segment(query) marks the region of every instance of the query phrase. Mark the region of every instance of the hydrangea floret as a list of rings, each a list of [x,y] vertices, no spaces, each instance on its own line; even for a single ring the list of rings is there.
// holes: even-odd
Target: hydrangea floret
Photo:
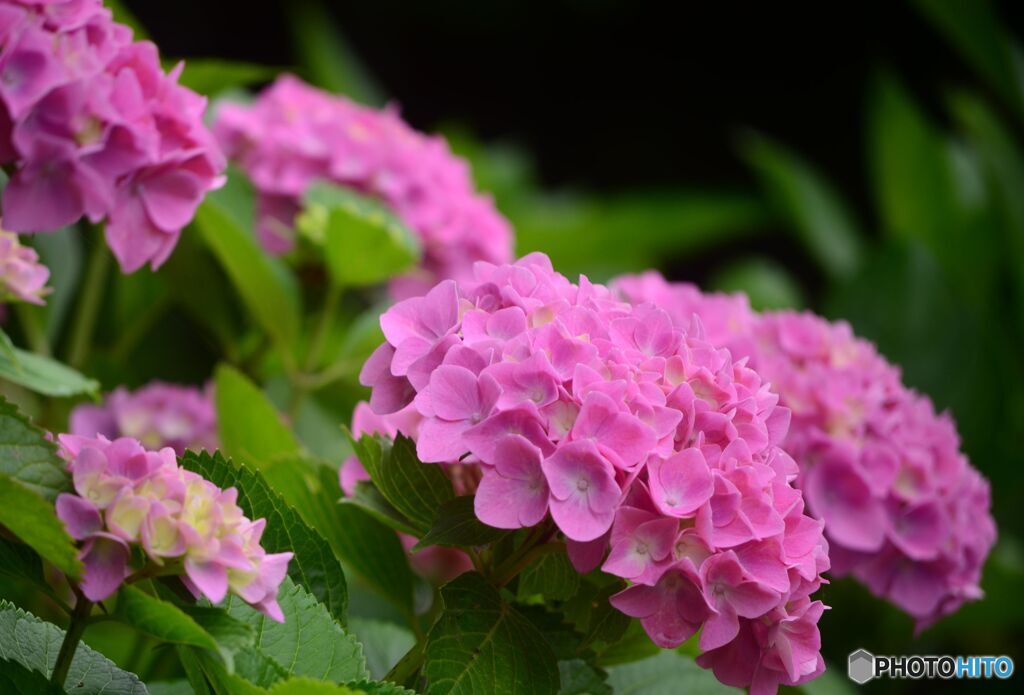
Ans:
[[[41,305],[45,303],[43,298],[49,291],[46,285],[50,275],[49,269],[41,263],[36,250],[21,244],[18,235],[0,229],[0,302],[9,301],[18,301]]]
[[[258,193],[257,231],[267,251],[282,254],[293,246],[295,218],[303,195],[315,180],[325,180],[380,199],[419,236],[425,250],[419,274],[399,279],[392,287],[398,296],[421,294],[438,279],[470,277],[474,261],[507,262],[511,257],[512,230],[489,198],[476,192],[467,164],[453,155],[443,137],[425,135],[408,126],[393,107],[378,111],[311,87],[292,75],[284,75],[263,91],[251,105],[224,104],[217,113],[214,131],[229,158],[238,163],[251,179]]]
[[[85,568],[80,590],[89,601],[102,601],[114,593],[135,570],[178,575],[192,592],[217,604],[230,592],[274,620],[284,622],[283,614],[277,600],[278,589],[286,574],[292,552],[268,554],[259,543],[265,526],[265,519],[249,520],[238,506],[236,488],[222,490],[199,475],[179,466],[172,448],[149,451],[132,438],[81,437],[67,434],[59,436],[61,451],[72,474],[75,493],[62,493],[56,500],[57,513],[72,537],[81,543],[80,555]],[[133,557],[141,555],[147,565],[133,569]]]
[[[133,42],[131,29],[115,22],[100,0],[0,0],[0,164],[15,169],[2,197],[6,228],[19,232],[52,231],[85,217],[95,224],[106,218],[106,239],[124,272],[133,272],[148,262],[155,268],[164,262],[175,246],[182,228],[191,220],[205,193],[221,184],[225,160],[203,120],[206,99],[177,83],[182,64],[165,74],[156,47],[147,41]]]
[[[483,472],[475,497],[476,516],[499,529],[533,526],[550,517],[565,538],[571,561],[583,573],[598,566],[630,584],[610,600],[621,611],[640,620],[651,640],[663,647],[677,646],[700,630],[701,664],[727,684],[751,687],[754,693],[772,693],[778,685],[803,683],[823,671],[817,623],[825,606],[811,598],[829,564],[821,523],[805,514],[802,494],[792,484],[797,464],[778,446],[786,434],[790,415],[756,372],[707,340],[698,321],[680,330],[665,311],[652,305],[632,306],[583,276],[576,285],[554,271],[548,257],[535,253],[509,265],[476,263],[473,280],[441,282],[424,296],[399,302],[380,318],[385,339],[363,368],[361,381],[372,388],[370,404],[374,412],[402,420],[401,430],[415,439],[422,462],[480,466]]]
[[[756,314],[743,295],[705,294],[692,285],[668,282],[654,272],[616,280],[617,291],[635,303],[653,302],[666,310],[681,327],[699,316],[713,342],[728,346],[737,357],[744,357],[780,393],[781,403],[792,410],[792,423],[783,445],[801,467],[799,482],[812,514],[823,520],[830,545],[833,575],[851,574],[916,619],[921,628],[958,609],[966,601],[980,598],[981,568],[996,538],[988,483],[963,455],[954,422],[948,413],[937,413],[930,399],[904,386],[899,369],[885,360],[871,343],[855,336],[847,322],[829,322],[808,312],[775,311]]]
[[[102,436],[112,439],[127,437],[139,440],[147,449],[155,450],[170,446],[179,457],[187,449],[212,451],[217,448],[217,421],[211,386],[200,388],[154,381],[134,391],[121,387],[108,394],[101,405],[83,404],[74,408],[70,417],[70,432],[74,435],[86,437]]]

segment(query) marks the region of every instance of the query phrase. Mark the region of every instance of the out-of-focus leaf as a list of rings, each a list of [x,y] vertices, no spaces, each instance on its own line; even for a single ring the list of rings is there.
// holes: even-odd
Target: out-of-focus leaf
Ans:
[[[340,28],[320,0],[294,0],[287,5],[287,15],[293,39],[292,44],[297,53],[297,60],[303,72],[311,82],[333,92],[343,94],[363,104],[380,107],[387,101],[385,96],[368,71],[346,43]]]
[[[606,682],[607,674],[582,659],[577,658],[558,661],[561,685],[559,691],[559,695],[612,695],[612,689]]]
[[[98,382],[83,375],[79,372],[51,358],[14,347],[15,360],[11,360],[7,354],[0,352],[0,377],[40,394],[53,397],[68,397],[83,394],[97,394],[99,387]]]
[[[252,63],[214,58],[190,58],[185,61],[185,67],[179,80],[181,84],[203,95],[214,96],[226,90],[272,81],[281,69],[277,67]]]
[[[492,527],[484,524],[477,518],[474,507],[474,495],[458,496],[441,505],[430,528],[413,549],[414,552],[434,545],[449,547],[471,547],[485,545],[496,541],[509,533],[505,530]]]
[[[209,650],[216,653],[220,650],[217,641],[191,617],[171,603],[150,595],[133,586],[125,586],[119,591],[117,605],[113,616],[120,621],[135,628],[141,632],[168,643],[187,645]]]
[[[835,277],[847,277],[857,269],[862,260],[861,235],[851,213],[831,185],[810,165],[792,152],[763,136],[748,134],[741,143],[741,152],[760,178],[771,199],[787,222],[792,225],[807,250],[827,274]]]
[[[191,684],[185,679],[175,679],[177,680],[159,681],[151,681],[147,682],[147,688],[150,695],[195,695],[195,692]]]
[[[542,634],[513,608],[504,602],[496,591],[476,572],[462,574],[440,590],[445,609],[429,633],[423,672],[428,682],[427,695],[468,695],[481,692],[502,692],[510,695],[556,693],[559,688],[559,674],[556,659]]]
[[[208,194],[196,213],[196,225],[201,232],[205,241],[226,271],[251,314],[264,331],[275,340],[282,349],[289,350],[294,344],[299,334],[301,309],[296,280],[285,265],[265,252],[249,229],[252,224],[251,192],[245,187],[243,175],[230,176],[226,187]]]
[[[57,568],[72,578],[79,576],[82,567],[75,544],[56,515],[54,505],[36,492],[5,474],[0,473],[0,525],[5,527]]]
[[[805,304],[802,292],[797,282],[784,267],[768,259],[762,258],[748,258],[731,263],[715,274],[710,284],[712,289],[727,292],[743,292],[749,297],[752,307],[758,311],[772,309],[801,308]]]
[[[400,434],[394,441],[377,436],[365,436],[352,442],[358,458],[377,487],[387,500],[412,523],[419,536],[425,535],[431,528],[436,510],[455,496],[451,483],[439,466],[421,463],[417,458],[414,442]]]
[[[33,235],[32,244],[39,254],[40,260],[50,271],[48,285],[53,290],[46,298],[46,306],[39,309],[45,314],[45,332],[51,342],[56,341],[76,295],[83,263],[83,255],[81,231],[74,227],[66,227],[51,233]]]
[[[215,373],[215,399],[220,442],[226,455],[237,458],[259,468],[264,468],[276,457],[298,454],[301,449],[299,444],[267,397],[242,373],[230,366],[220,364]]]
[[[341,498],[340,503],[354,506],[362,510],[381,523],[399,532],[415,536],[420,532],[399,512],[395,509],[372,483],[365,481],[361,481],[356,484],[353,496]]]
[[[213,454],[188,452],[179,460],[182,466],[201,475],[221,488],[235,487],[238,491],[238,504],[250,519],[266,518],[266,527],[260,543],[268,553],[291,552],[295,554],[289,565],[289,576],[298,584],[311,592],[318,601],[324,604],[339,623],[344,624],[347,610],[347,587],[344,573],[329,544],[319,532],[307,524],[296,510],[289,505],[266,482],[258,472],[224,458],[220,453]]]
[[[632,695],[674,695],[678,693],[686,693],[690,695],[739,695],[743,691],[721,684],[712,673],[697,666],[692,658],[671,650],[665,650],[650,658],[640,661],[608,668],[608,682],[614,693],[628,693]]]
[[[255,648],[283,668],[288,675],[304,676],[335,681],[359,680],[368,677],[361,645],[337,623],[327,609],[301,587],[286,579],[282,584],[278,594],[278,601],[285,616],[285,623],[279,623],[267,617],[233,595],[226,599],[225,606],[230,615],[250,625],[256,637]]]
[[[1020,48],[1007,31],[988,0],[975,0],[971,2],[959,2],[948,0],[913,0],[920,11],[1010,106],[1020,115],[1024,115],[1024,65]]]
[[[396,216],[377,201],[329,183],[318,182],[309,189],[304,198],[304,208],[296,223],[300,232],[323,245],[327,267],[335,283],[341,286],[360,286],[376,284],[405,271],[419,258],[421,251],[418,237]]]
[[[593,280],[603,280],[625,272],[639,272],[711,246],[750,237],[774,218],[772,211],[756,195],[666,190],[595,197],[576,196],[568,194],[532,198],[506,211],[515,227],[519,254],[540,250],[550,256],[555,267],[568,276],[583,272]]]
[[[597,660],[598,664],[606,668],[612,666],[638,661],[653,656],[662,650],[652,642],[638,621],[631,621],[627,629],[619,640],[600,650]]]
[[[959,284],[964,292],[981,305],[991,296],[994,278],[988,270],[994,265],[997,246],[994,228],[977,164],[968,152],[957,146],[936,129],[906,91],[892,76],[882,74],[875,83],[870,102],[868,148],[876,200],[885,230],[893,237],[918,241],[924,244]]]
[[[71,489],[71,479],[65,463],[57,454],[56,445],[48,439],[43,431],[29,422],[14,405],[0,398],[0,473],[36,492],[49,502],[53,502],[58,494]]]
[[[39,672],[49,678],[53,670],[65,633],[55,625],[43,621],[6,601],[0,600],[0,658],[13,661],[30,670]],[[142,682],[133,674],[122,670],[101,654],[80,643],[71,663],[66,682],[74,685],[73,693],[84,695],[146,695],[147,691]]]
[[[413,646],[416,640],[412,632],[393,623],[369,619],[352,617],[349,628],[363,646],[369,672],[373,679],[382,679]]]

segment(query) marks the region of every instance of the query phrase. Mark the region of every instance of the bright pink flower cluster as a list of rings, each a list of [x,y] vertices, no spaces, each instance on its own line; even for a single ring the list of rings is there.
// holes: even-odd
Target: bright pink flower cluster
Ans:
[[[138,440],[148,449],[172,448],[177,455],[182,455],[186,449],[214,451],[218,445],[216,413],[212,397],[212,387],[200,388],[159,382],[152,382],[133,392],[121,387],[108,394],[103,405],[82,404],[73,409],[70,418],[70,430],[73,435],[87,437],[103,436],[112,439],[127,437]]]
[[[918,620],[922,627],[981,596],[979,585],[983,563],[996,538],[988,484],[961,452],[954,422],[948,413],[936,414],[930,399],[903,386],[899,369],[887,362],[870,342],[855,337],[847,323],[831,323],[810,313],[770,312],[759,315],[752,311],[744,295],[703,294],[693,285],[668,283],[658,274],[650,273],[617,281],[616,288],[633,302],[653,302],[666,309],[678,325],[688,325],[695,313],[709,329],[709,338],[745,358],[776,389],[793,414],[789,433],[783,445],[802,467],[799,482],[813,514],[825,521],[834,573],[858,576],[877,596],[885,597]]]
[[[425,251],[422,267],[427,277],[405,278],[394,290],[404,297],[423,292],[438,279],[469,277],[473,261],[507,262],[510,258],[512,234],[508,222],[498,213],[490,199],[476,193],[467,165],[453,155],[442,137],[425,135],[410,128],[393,109],[374,110],[309,86],[293,76],[285,75],[259,95],[253,106],[226,105],[219,110],[214,131],[228,155],[246,171],[259,193],[257,229],[268,252],[283,253],[293,246],[293,224],[304,192],[318,178],[379,198],[419,235]]]
[[[202,118],[206,99],[177,84],[182,65],[165,75],[155,46],[148,42],[133,42],[130,28],[116,23],[100,0],[0,0],[0,163],[17,167],[3,195],[3,219],[10,229],[21,232],[51,231],[86,217],[94,223],[107,218],[106,237],[124,272],[134,272],[148,261],[155,269],[168,257],[205,193],[221,184],[225,162]]]
[[[578,286],[554,272],[547,257],[536,253],[510,265],[477,264],[473,281],[444,281],[423,297],[401,301],[380,318],[386,341],[365,364],[360,380],[372,387],[371,408],[414,420],[418,455],[425,462],[476,462],[484,469],[474,502],[478,517],[500,529],[533,526],[550,516],[568,540],[570,558],[582,572],[597,566],[632,583],[611,599],[614,606],[640,620],[653,642],[674,648],[701,628],[702,661],[724,682],[767,692],[812,678],[823,670],[817,621],[824,606],[808,597],[820,586],[829,559],[820,523],[804,514],[801,493],[791,485],[797,466],[777,445],[785,435],[790,415],[755,372],[705,340],[698,322],[686,333],[673,325],[667,313],[651,305],[632,306],[581,276]],[[735,658],[753,645],[751,658]]]
[[[22,245],[17,235],[0,229],[0,301],[21,301],[41,305],[45,303],[42,298],[49,290],[45,286],[50,274],[49,269],[39,262],[39,257],[34,249]]]
[[[82,542],[81,557],[86,568],[80,589],[89,600],[100,601],[114,593],[130,573],[131,546],[139,546],[148,562],[176,573],[183,573],[182,580],[197,596],[201,595],[216,603],[224,599],[229,590],[272,619],[283,622],[283,614],[277,602],[278,589],[293,553],[266,554],[260,543],[266,520],[248,520],[236,503],[236,488],[221,489],[194,473],[180,467],[171,448],[148,452],[138,441],[124,437],[116,440],[60,435],[61,453],[68,460],[76,494],[63,493],[56,500],[57,513],[73,538]]]

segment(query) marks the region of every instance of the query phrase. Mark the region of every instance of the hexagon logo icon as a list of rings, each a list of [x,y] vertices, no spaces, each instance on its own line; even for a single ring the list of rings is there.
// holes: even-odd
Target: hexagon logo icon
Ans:
[[[874,670],[874,656],[870,653],[863,649],[859,649],[849,655],[848,664],[848,677],[858,685],[862,685],[873,679],[875,675]]]

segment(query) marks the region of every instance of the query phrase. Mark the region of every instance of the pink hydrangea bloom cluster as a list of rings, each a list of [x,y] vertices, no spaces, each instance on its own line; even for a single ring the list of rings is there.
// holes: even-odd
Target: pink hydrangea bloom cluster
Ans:
[[[17,167],[3,194],[4,222],[12,230],[20,232],[49,231],[73,223],[84,216],[94,223],[107,218],[106,239],[125,272],[134,272],[148,261],[155,269],[168,257],[205,193],[221,183],[225,161],[202,119],[206,99],[177,84],[182,65],[165,75],[155,46],[149,42],[133,42],[130,28],[116,23],[100,0],[0,0],[0,163]]]
[[[414,572],[437,585],[443,585],[463,573],[473,569],[472,560],[463,552],[455,548],[433,546],[414,552],[410,550],[419,542],[416,537],[399,532],[399,538],[408,555],[410,565]],[[382,416],[373,412],[366,402],[361,402],[355,407],[352,423],[352,432],[355,437],[378,434],[393,438],[400,432],[407,436],[414,436],[416,423],[415,413],[395,416]],[[346,459],[339,470],[339,482],[344,494],[349,497],[354,496],[359,481],[369,481],[370,477],[357,457],[353,455]],[[478,472],[471,467],[459,465],[448,468],[458,495],[472,494],[478,481]]]
[[[159,382],[152,382],[133,392],[121,387],[108,394],[103,405],[83,404],[73,409],[70,418],[70,434],[86,437],[106,436],[109,440],[124,437],[136,439],[149,449],[172,448],[177,455],[182,455],[186,449],[214,451],[218,445],[216,413],[212,397],[212,387],[199,388]]]
[[[42,298],[49,290],[45,287],[50,275],[49,269],[39,261],[39,257],[34,249],[22,245],[17,235],[0,229],[0,301],[19,301],[42,305],[44,302]]]
[[[474,502],[478,517],[499,528],[531,527],[550,516],[567,541],[570,557],[581,572],[598,566],[632,584],[611,599],[616,608],[639,619],[653,642],[674,648],[701,629],[702,663],[726,683],[766,693],[813,678],[823,670],[817,623],[824,606],[811,598],[829,564],[821,523],[806,515],[801,494],[792,484],[797,464],[777,446],[786,434],[790,415],[755,372],[706,340],[698,321],[686,332],[674,326],[667,312],[651,305],[631,306],[582,276],[576,285],[554,271],[546,256],[534,253],[510,265],[477,264],[473,280],[442,282],[424,296],[397,303],[380,318],[386,341],[368,360],[360,379],[372,389],[370,404],[376,413],[414,419],[418,455],[424,462],[477,463],[483,471]]]
[[[708,337],[744,358],[778,391],[782,404],[792,409],[792,424],[783,445],[801,466],[800,484],[812,513],[825,521],[834,574],[854,574],[877,595],[890,600],[924,626],[981,596],[979,585],[983,563],[996,538],[988,483],[962,454],[954,422],[948,413],[936,414],[930,399],[903,386],[899,369],[887,362],[870,342],[857,338],[847,323],[831,323],[812,314],[787,311],[754,313],[743,295],[704,294],[692,285],[667,283],[657,272],[618,280],[615,287],[633,302],[653,302],[669,311],[677,325],[688,325],[695,313],[709,330]]]
[[[309,86],[293,76],[285,75],[261,93],[252,106],[226,105],[218,111],[214,131],[229,157],[240,165],[251,178],[259,194],[257,230],[268,252],[283,253],[293,246],[293,225],[304,192],[318,178],[379,198],[418,234],[425,249],[422,267],[426,277],[408,278],[394,288],[402,297],[424,292],[436,279],[469,277],[473,261],[505,262],[510,259],[512,234],[509,223],[498,213],[490,199],[476,192],[466,163],[453,155],[442,137],[425,135],[410,128],[394,109],[374,110]]]
[[[139,547],[148,562],[182,574],[182,580],[197,595],[219,603],[230,591],[272,619],[283,622],[283,614],[277,602],[278,589],[293,553],[267,554],[259,543],[265,526],[265,519],[249,520],[238,506],[236,488],[222,490],[202,477],[179,466],[172,448],[149,452],[136,439],[120,438],[112,441],[102,436],[95,438],[60,435],[61,451],[73,476],[75,494],[63,493],[56,500],[57,513],[72,537],[83,543],[80,556],[86,566],[80,589],[88,599],[100,602],[114,593],[130,573],[131,547]]]

